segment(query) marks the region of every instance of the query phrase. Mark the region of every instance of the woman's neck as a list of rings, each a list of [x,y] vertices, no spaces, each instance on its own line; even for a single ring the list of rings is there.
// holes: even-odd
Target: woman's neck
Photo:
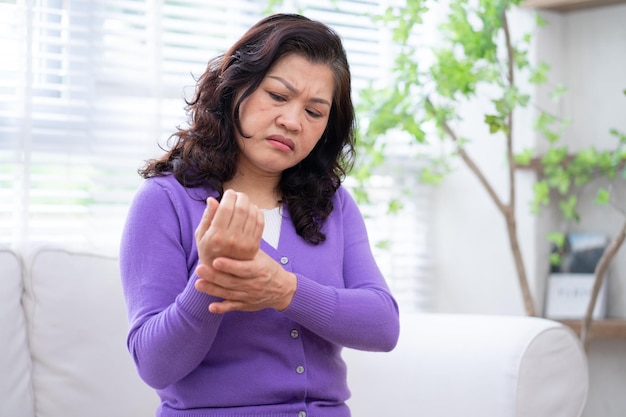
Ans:
[[[255,205],[262,209],[271,209],[280,205],[282,197],[278,188],[279,178],[253,178],[243,175],[236,175],[234,178],[224,183],[224,190],[228,189],[232,189],[238,192],[245,193]]]

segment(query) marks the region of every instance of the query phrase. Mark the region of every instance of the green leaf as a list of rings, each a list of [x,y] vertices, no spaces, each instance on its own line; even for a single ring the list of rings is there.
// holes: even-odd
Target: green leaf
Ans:
[[[569,176],[564,169],[559,169],[557,173],[549,178],[549,183],[552,188],[556,188],[561,195],[567,194],[570,188],[571,180]]]
[[[545,166],[552,167],[560,165],[568,155],[568,149],[564,147],[553,147],[548,149],[542,158],[541,161]]]
[[[551,99],[556,102],[560,101],[563,97],[567,91],[567,87],[562,84],[559,84],[551,91],[550,96]]]
[[[404,131],[408,133],[419,143],[424,143],[426,140],[426,136],[424,131],[422,128],[422,122],[412,115],[410,114],[402,119],[401,126]]]
[[[576,210],[577,206],[577,197],[574,195],[572,195],[567,199],[559,202],[559,207],[563,215],[566,220],[573,220],[577,222],[579,221],[579,216]]]
[[[430,69],[430,75],[435,82],[437,91],[441,96],[449,98],[454,98],[457,93],[467,97],[475,92],[477,79],[473,71],[473,61],[465,59],[459,59],[454,55],[453,50],[443,49],[435,52],[436,62]]]
[[[558,232],[549,232],[547,235],[547,240],[552,243],[558,248],[556,249],[563,249],[565,245],[566,239],[566,237],[564,233]]]
[[[604,188],[600,188],[597,193],[594,203],[599,204],[605,204],[609,203],[610,199],[610,193],[608,190]]]
[[[436,172],[432,169],[427,167],[420,170],[419,180],[427,184],[435,185],[440,183],[443,179],[445,175],[439,172]]]
[[[524,166],[528,166],[531,162],[534,154],[534,151],[531,149],[524,149],[522,152],[514,155],[514,160],[516,164]]]
[[[531,211],[535,214],[539,212],[542,206],[547,206],[550,201],[550,188],[546,180],[541,180],[533,184],[534,197],[531,206]]]
[[[517,48],[513,48],[513,55],[514,61],[518,69],[523,69],[529,66],[528,53],[527,51],[522,51]],[[527,40],[525,36],[524,40],[529,43],[530,37]],[[531,35],[526,35],[529,36]]]
[[[376,242],[375,246],[380,249],[387,250],[391,247],[391,242],[388,240],[381,240]]]
[[[389,202],[387,212],[390,214],[394,214],[400,211],[403,207],[403,205],[401,201],[397,199],[393,199]]]
[[[529,78],[529,82],[533,84],[542,84],[546,82],[548,78],[547,75],[550,69],[549,65],[543,62],[536,67],[532,70]]]
[[[515,87],[512,87],[505,90],[503,97],[499,99],[492,100],[500,116],[507,116],[514,111],[517,106],[526,107],[530,100],[530,96],[527,94],[521,94],[519,90]]]
[[[538,132],[542,133],[547,140],[551,143],[556,142],[560,134],[551,127],[557,122],[557,118],[545,112],[541,112],[535,123],[535,128]]]
[[[362,187],[355,187],[351,190],[357,203],[362,204],[369,204],[370,202],[369,195],[367,191]]]
[[[610,129],[610,134],[616,137],[622,144],[626,144],[626,134],[623,133],[613,128],[614,129]]]
[[[506,131],[507,129],[505,121],[503,117],[496,115],[485,115],[485,123],[489,126],[489,130],[491,134],[496,133],[500,131]]]
[[[544,27],[547,25],[547,20],[546,20],[538,13],[537,12],[535,19],[536,24],[539,28]]]
[[[549,258],[550,264],[554,266],[558,266],[561,265],[562,261],[562,258],[560,254],[558,253],[550,253]]]

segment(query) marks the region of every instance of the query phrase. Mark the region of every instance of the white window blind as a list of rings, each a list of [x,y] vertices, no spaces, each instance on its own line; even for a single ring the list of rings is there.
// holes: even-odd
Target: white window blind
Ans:
[[[0,0],[0,224],[0,244],[20,244],[26,241],[55,242],[104,247],[117,244],[128,205],[141,179],[137,173],[144,160],[158,155],[175,127],[185,122],[184,99],[193,93],[194,77],[202,73],[208,60],[223,51],[265,12],[266,1],[248,0]],[[373,242],[390,242],[387,249],[375,248],[376,255],[392,286],[407,308],[423,307],[428,297],[427,244],[428,206],[427,187],[416,182],[416,164],[410,160],[392,159],[386,167],[406,167],[400,172],[385,168],[372,178],[373,205],[364,209]],[[383,30],[373,25],[368,13],[380,11],[381,2],[376,0],[300,1],[284,1],[275,11],[302,12],[335,28],[344,40],[354,79],[354,97],[358,102],[358,90],[385,74],[391,64],[385,53],[389,50]],[[412,194],[405,199],[405,210],[393,217],[387,216],[384,203],[408,181]]]

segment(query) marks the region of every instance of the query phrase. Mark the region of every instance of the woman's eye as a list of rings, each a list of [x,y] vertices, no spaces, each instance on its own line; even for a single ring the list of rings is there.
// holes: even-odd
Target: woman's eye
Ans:
[[[316,111],[311,110],[307,110],[307,112],[311,117],[316,118],[321,118],[322,116],[321,114]]]
[[[269,95],[273,100],[278,101],[285,101],[285,98],[279,94],[273,93],[270,92]]]

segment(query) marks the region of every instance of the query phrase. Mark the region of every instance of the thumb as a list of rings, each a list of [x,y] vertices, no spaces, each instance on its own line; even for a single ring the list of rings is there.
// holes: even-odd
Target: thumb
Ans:
[[[218,201],[214,197],[209,197],[206,201],[207,204],[202,216],[201,220],[198,225],[195,232],[197,239],[202,237],[206,232],[209,228],[219,205]]]

